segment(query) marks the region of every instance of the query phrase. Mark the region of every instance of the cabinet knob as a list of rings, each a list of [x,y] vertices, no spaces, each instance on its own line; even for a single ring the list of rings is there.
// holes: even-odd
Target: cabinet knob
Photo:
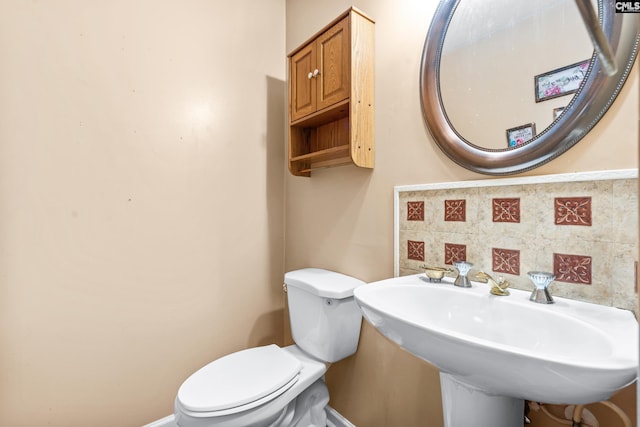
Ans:
[[[315,69],[313,73],[313,77],[317,77],[320,73],[318,69]]]
[[[308,75],[308,79],[312,79],[314,77],[312,72],[309,72]]]

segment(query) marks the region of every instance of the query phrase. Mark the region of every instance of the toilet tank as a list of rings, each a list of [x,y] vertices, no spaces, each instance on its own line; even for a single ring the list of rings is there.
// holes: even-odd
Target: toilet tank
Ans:
[[[353,289],[365,283],[360,280],[340,273],[314,268],[308,268],[289,272],[285,274],[292,336],[295,342],[302,350],[320,360],[327,362],[334,362],[350,356],[357,350],[362,320],[362,315],[353,296]]]

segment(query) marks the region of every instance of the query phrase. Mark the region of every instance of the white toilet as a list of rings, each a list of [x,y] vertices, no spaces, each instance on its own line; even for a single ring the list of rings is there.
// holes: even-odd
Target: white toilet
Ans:
[[[180,386],[175,402],[175,420],[179,427],[298,427],[326,427],[325,408],[330,398],[323,378],[329,364],[354,354],[358,345],[362,316],[353,296],[353,290],[365,282],[342,274],[321,269],[308,268],[285,273],[292,335],[296,344],[282,348],[274,344],[240,351],[215,360],[194,373]]]

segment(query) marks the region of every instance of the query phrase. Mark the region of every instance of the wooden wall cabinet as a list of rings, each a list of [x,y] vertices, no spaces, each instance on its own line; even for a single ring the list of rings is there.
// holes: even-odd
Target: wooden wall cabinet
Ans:
[[[374,21],[356,8],[352,7],[341,15],[289,55],[289,170],[295,176],[310,176],[312,169],[349,164],[367,168],[374,167]]]

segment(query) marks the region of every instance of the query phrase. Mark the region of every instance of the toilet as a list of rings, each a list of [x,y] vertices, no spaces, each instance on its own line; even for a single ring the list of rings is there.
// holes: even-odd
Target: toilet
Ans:
[[[287,291],[292,336],[295,344],[282,348],[274,344],[247,349],[221,357],[193,373],[180,387],[175,400],[175,421],[179,427],[326,427],[325,408],[329,400],[328,390],[324,382],[324,376],[329,364],[345,358],[355,353],[358,345],[362,316],[353,296],[353,290],[365,282],[336,272],[314,268],[306,268],[286,273],[284,279]]]

